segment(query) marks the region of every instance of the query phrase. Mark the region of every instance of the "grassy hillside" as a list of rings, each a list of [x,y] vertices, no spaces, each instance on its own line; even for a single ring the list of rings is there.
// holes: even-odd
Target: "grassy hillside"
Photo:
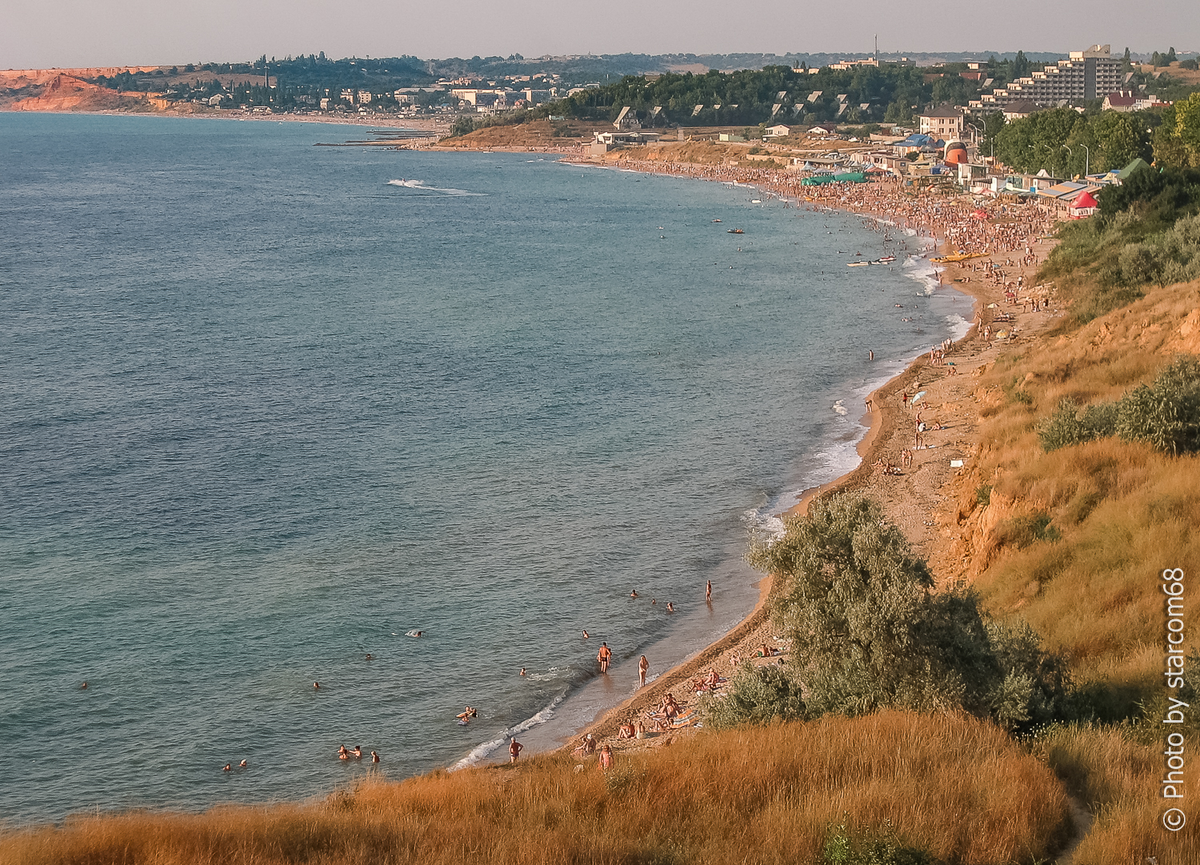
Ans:
[[[81,818],[62,827],[12,835],[0,841],[0,861],[23,865],[126,863],[403,863],[661,863],[796,863],[817,861],[918,863],[936,860],[974,865],[1041,860],[1057,850],[1070,830],[1067,800],[1052,772],[992,726],[964,716],[924,716],[887,711],[862,719],[828,718],[823,721],[707,734],[600,770],[594,757],[546,756],[515,765],[427,775],[397,784],[371,783],[318,804],[219,809],[197,816],[138,813],[108,818]]]

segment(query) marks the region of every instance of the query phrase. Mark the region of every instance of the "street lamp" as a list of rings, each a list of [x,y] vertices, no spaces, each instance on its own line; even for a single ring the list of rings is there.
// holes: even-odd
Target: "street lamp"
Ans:
[[[985,132],[984,128],[972,122],[968,122],[966,123],[977,131],[980,139],[985,136]],[[991,158],[994,163],[994,154],[995,140],[993,137],[991,141]]]
[[[1073,149],[1069,146],[1065,144],[1064,143],[1061,147],[1068,150],[1071,156],[1072,161],[1073,159]]]

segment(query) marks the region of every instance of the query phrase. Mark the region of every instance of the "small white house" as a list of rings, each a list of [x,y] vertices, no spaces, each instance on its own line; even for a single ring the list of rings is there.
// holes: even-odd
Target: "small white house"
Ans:
[[[766,128],[765,137],[785,137],[790,134],[790,127],[783,124],[779,124]]]

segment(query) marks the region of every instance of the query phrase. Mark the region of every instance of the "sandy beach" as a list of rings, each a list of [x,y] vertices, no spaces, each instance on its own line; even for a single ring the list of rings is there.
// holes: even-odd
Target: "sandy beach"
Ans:
[[[872,393],[863,408],[868,431],[857,446],[861,464],[832,483],[806,493],[788,513],[801,515],[813,499],[838,491],[860,493],[876,499],[932,569],[938,585],[955,585],[968,578],[969,562],[956,553],[960,482],[980,450],[979,409],[974,394],[976,378],[1014,343],[1034,339],[1060,314],[1052,285],[1033,285],[1036,269],[1056,243],[1047,236],[1055,222],[1039,205],[977,205],[969,198],[907,192],[895,181],[803,187],[796,176],[779,171],[626,159],[620,161],[621,168],[725,182],[747,183],[809,209],[831,208],[860,214],[877,230],[890,223],[934,240],[941,254],[952,252],[976,256],[940,266],[939,281],[975,298],[974,320],[968,334],[950,346],[933,346],[914,359],[903,372]],[[576,749],[586,735],[621,752],[665,746],[694,732],[700,695],[692,684],[715,673],[725,680],[746,660],[759,664],[786,663],[787,644],[771,621],[774,582],[765,576],[755,610],[726,636],[661,676],[589,725],[564,750]],[[666,694],[672,694],[688,722],[655,732],[656,714]],[[644,739],[617,738],[623,725],[640,724],[650,732]]]

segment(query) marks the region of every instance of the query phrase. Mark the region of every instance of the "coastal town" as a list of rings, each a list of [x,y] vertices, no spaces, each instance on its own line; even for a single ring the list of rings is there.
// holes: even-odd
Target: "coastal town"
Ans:
[[[1142,58],[1113,55],[1110,45],[1096,44],[1053,62],[1034,63],[1026,58],[943,60],[918,68],[913,57],[872,53],[815,65],[766,67],[789,88],[757,96],[758,104],[687,103],[672,95],[669,105],[650,105],[646,99],[674,77],[686,86],[694,72],[646,73],[619,88],[588,80],[578,58],[491,58],[493,76],[467,71],[471,64],[444,67],[462,74],[435,76],[439,66],[406,58],[394,61],[334,61],[315,57],[233,64],[15,71],[0,72],[0,108],[15,111],[80,111],[155,112],[188,116],[266,117],[350,122],[378,127],[364,144],[376,147],[533,150],[612,160],[619,151],[674,143],[712,142],[731,145],[717,161],[729,169],[780,168],[805,178],[804,184],[862,182],[880,177],[900,178],[909,189],[954,187],[977,198],[1035,200],[1062,218],[1083,219],[1096,211],[1098,193],[1154,159],[1153,145],[1164,117],[1176,124],[1174,100],[1200,91],[1197,58],[1171,50]],[[880,100],[880,85],[863,82],[900,75],[933,98],[902,109]],[[404,87],[319,86],[321,75],[421,81]],[[1028,134],[1037,124],[1058,126],[1052,135]],[[640,103],[619,104],[621,94],[641,94]],[[1063,118],[1065,110],[1075,111],[1079,121]]]

